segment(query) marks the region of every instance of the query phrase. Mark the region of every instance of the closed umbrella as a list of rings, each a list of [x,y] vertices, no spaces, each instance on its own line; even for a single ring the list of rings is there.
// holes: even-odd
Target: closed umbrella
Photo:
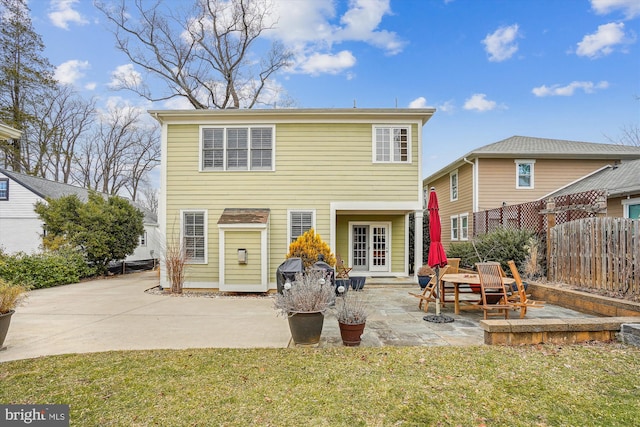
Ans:
[[[454,319],[448,316],[440,316],[441,303],[440,290],[440,278],[439,274],[440,268],[447,265],[447,258],[441,240],[441,222],[439,212],[439,208],[437,195],[434,187],[430,189],[429,199],[427,207],[429,214],[429,224],[430,242],[428,258],[427,262],[429,266],[435,269],[437,285],[436,288],[436,316],[425,316],[423,320],[440,323],[444,323],[453,322]]]

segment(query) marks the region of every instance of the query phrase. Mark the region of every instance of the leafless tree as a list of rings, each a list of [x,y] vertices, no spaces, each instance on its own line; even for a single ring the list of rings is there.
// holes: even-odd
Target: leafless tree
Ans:
[[[638,123],[633,124],[623,125],[621,128],[621,134],[617,137],[613,137],[606,135],[605,136],[611,143],[633,146],[640,147],[640,127]],[[634,99],[640,103],[640,96],[634,94]]]
[[[140,193],[143,196],[138,198],[138,201],[143,207],[156,214],[158,213],[159,199],[158,190],[145,181],[142,185]]]
[[[60,85],[46,92],[43,97],[32,100],[33,106],[33,117],[35,118],[32,137],[27,146],[28,150],[27,154],[31,161],[27,169],[30,174],[70,184],[75,161],[76,149],[87,135],[94,121],[95,115],[95,100],[86,100],[81,97],[69,86]]]
[[[96,6],[108,18],[115,36],[117,48],[126,54],[145,74],[142,78],[125,76],[120,79],[120,88],[130,90],[152,101],[160,101],[183,96],[195,109],[252,107],[263,102],[261,96],[273,74],[290,63],[293,54],[281,44],[273,41],[270,49],[259,60],[255,60],[257,39],[267,31],[274,28],[274,20],[270,13],[273,8],[268,0],[194,0],[191,8],[184,10],[170,10],[159,0],[150,6],[142,0],[114,0],[114,2],[97,2]],[[164,82],[166,89],[163,94],[153,93],[147,84],[148,76],[156,77]]]
[[[143,111],[124,106],[116,106],[109,109],[101,118],[93,137],[85,142],[77,159],[78,175],[77,179],[85,187],[109,194],[118,194],[126,190],[134,201],[136,199],[139,186],[147,173],[159,163],[159,139],[157,126],[152,127],[143,121]]]

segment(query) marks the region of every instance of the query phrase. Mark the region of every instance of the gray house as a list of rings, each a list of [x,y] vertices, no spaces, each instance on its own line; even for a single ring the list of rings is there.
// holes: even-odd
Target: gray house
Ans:
[[[88,199],[89,191],[84,188],[14,172],[0,169],[0,248],[7,253],[24,252],[29,254],[41,251],[43,224],[33,208],[38,201],[46,202],[46,198],[55,199],[70,195],[75,195],[85,203]],[[161,248],[158,223],[156,214],[132,202],[130,202],[144,213],[144,233],[140,238],[139,244],[134,253],[124,261],[128,262],[155,259],[161,256]]]

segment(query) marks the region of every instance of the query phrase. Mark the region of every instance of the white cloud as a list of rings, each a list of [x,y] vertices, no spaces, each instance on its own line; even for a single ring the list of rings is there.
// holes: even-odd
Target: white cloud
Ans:
[[[624,30],[624,23],[611,23],[600,25],[596,33],[591,34],[584,36],[583,40],[577,44],[576,54],[579,56],[585,56],[593,59],[608,55],[613,52],[614,46],[628,44],[634,42],[633,38],[626,38]]]
[[[640,15],[640,1],[636,0],[591,0],[592,9],[598,14],[603,15],[610,13],[616,10],[621,10],[625,15],[626,19],[632,19]]]
[[[422,97],[419,97],[410,102],[408,108],[423,108],[427,107],[426,98]]]
[[[599,89],[606,89],[610,84],[606,81],[602,81],[596,84],[596,83],[584,81],[574,81],[565,86],[557,85],[548,86],[544,85],[532,89],[532,93],[537,97],[556,96],[572,96],[576,90],[581,90],[587,93],[593,93]]]
[[[271,33],[272,37],[279,39],[290,49],[295,52],[295,63],[289,71],[316,75],[322,73],[338,74],[346,71],[357,63],[351,51],[333,52],[334,45],[345,42],[361,42],[377,47],[392,55],[401,52],[406,43],[396,33],[381,28],[383,16],[391,15],[390,0],[350,0],[346,12],[339,16],[336,10],[336,2],[332,0],[308,0],[302,1],[274,0],[274,16],[278,17],[275,28]]]
[[[465,101],[463,108],[466,110],[473,110],[481,112],[488,111],[495,109],[497,106],[496,102],[486,99],[486,94],[474,94]]]
[[[108,85],[111,89],[116,89],[120,88],[124,86],[132,87],[136,87],[142,83],[142,77],[140,73],[135,70],[133,64],[126,64],[118,66],[111,74],[112,79]]]
[[[449,100],[436,107],[438,111],[446,113],[450,113],[454,112],[455,108],[455,106],[453,100]]]
[[[93,82],[89,82],[91,83],[88,83],[83,87],[87,90],[92,91],[96,89],[97,85],[97,83]]]
[[[482,41],[485,46],[485,50],[489,55],[489,61],[496,62],[500,62],[510,58],[518,51],[518,44],[514,41],[520,36],[518,23],[507,27],[501,27],[492,33],[487,35]]]
[[[308,57],[301,66],[300,69],[305,73],[313,75],[318,75],[323,73],[330,74],[337,74],[346,69],[353,67],[356,63],[356,59],[350,51],[342,51],[337,54],[325,54],[315,53]]]
[[[51,11],[48,16],[54,26],[64,29],[69,29],[69,23],[75,23],[80,25],[84,25],[88,24],[88,20],[83,17],[79,12],[73,9],[75,5],[80,0],[50,0],[50,9]]]
[[[90,65],[88,61],[73,60],[69,60],[59,65],[56,69],[54,75],[55,79],[62,84],[74,84],[85,75],[82,71],[90,68]]]

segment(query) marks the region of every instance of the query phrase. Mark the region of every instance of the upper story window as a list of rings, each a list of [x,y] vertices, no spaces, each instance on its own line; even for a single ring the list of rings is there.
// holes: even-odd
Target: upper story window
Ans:
[[[457,201],[458,199],[458,171],[456,170],[450,173],[450,201]]]
[[[290,210],[289,213],[289,243],[295,241],[296,239],[307,231],[315,226],[315,210]]]
[[[410,162],[410,128],[406,126],[374,126],[374,162],[399,163],[405,162]]]
[[[139,246],[144,247],[148,246],[147,245],[147,232],[145,231],[139,238]]]
[[[0,179],[0,200],[8,200],[9,198],[9,180],[5,178],[1,178],[3,179]]]
[[[534,189],[534,168],[535,160],[515,160],[516,166],[516,189]]]
[[[201,170],[265,170],[269,171],[273,170],[274,128],[267,126],[257,127],[203,127],[201,135]]]

